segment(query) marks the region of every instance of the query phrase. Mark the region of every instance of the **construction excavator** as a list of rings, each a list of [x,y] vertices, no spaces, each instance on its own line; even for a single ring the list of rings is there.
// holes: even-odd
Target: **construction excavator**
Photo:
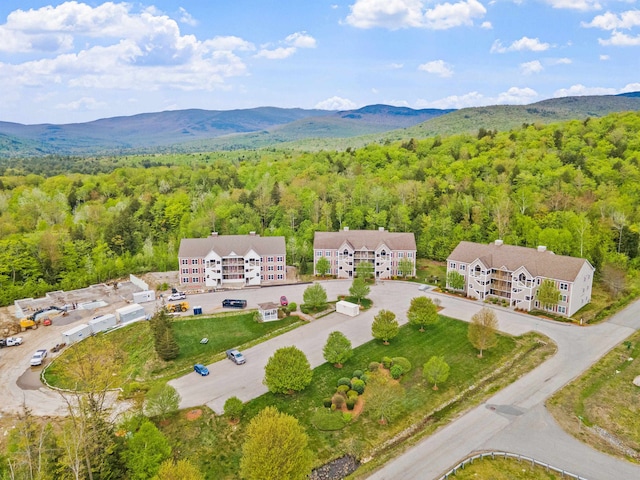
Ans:
[[[66,309],[54,306],[50,306],[38,310],[26,317],[22,318],[19,322],[21,331],[23,332],[28,329],[37,329],[39,324],[43,321],[43,319],[49,318],[54,315],[56,316],[61,315],[66,315],[67,313]]]
[[[189,309],[189,303],[185,301],[185,302],[174,303],[168,304],[164,307],[168,313],[172,313],[185,312]]]

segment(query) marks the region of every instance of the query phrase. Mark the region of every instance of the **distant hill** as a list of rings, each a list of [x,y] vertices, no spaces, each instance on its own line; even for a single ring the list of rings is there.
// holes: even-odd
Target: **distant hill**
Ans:
[[[251,148],[307,138],[311,136],[326,137],[353,136],[384,132],[417,124],[426,120],[453,111],[432,109],[420,110],[382,105],[373,105],[356,110],[340,112],[321,110],[287,109],[270,107],[225,111],[211,111],[194,109],[141,114],[132,116],[108,118],[85,123],[56,125],[50,124],[32,125],[4,122],[0,122],[0,156],[28,156],[49,154],[82,155],[146,152],[173,150],[191,150],[196,145],[206,145],[206,140],[225,137],[226,149],[234,148],[231,134],[248,133],[243,139],[241,148]],[[267,141],[260,140],[266,135]]]
[[[0,157],[59,155],[101,155],[253,149],[277,146],[283,148],[311,150],[356,148],[374,142],[383,142],[462,133],[476,134],[480,128],[502,131],[520,127],[524,124],[541,123],[545,124],[569,120],[603,116],[615,112],[640,110],[640,91],[617,95],[567,97],[550,99],[528,105],[500,105],[453,110],[427,109],[420,110],[386,105],[371,105],[356,110],[340,111],[289,109],[270,107],[224,111],[211,111],[194,109],[141,114],[132,116],[108,118],[85,123],[58,125],[48,124],[34,125],[0,122]]]

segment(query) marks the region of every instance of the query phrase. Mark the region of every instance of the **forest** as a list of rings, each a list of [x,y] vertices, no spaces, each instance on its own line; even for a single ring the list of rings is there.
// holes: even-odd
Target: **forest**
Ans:
[[[259,233],[286,236],[287,262],[309,272],[314,232],[342,229],[378,229],[415,232],[419,257],[443,261],[460,240],[489,242],[501,237],[506,243],[531,247],[543,245],[558,254],[586,257],[600,272],[611,267],[623,273],[628,282],[637,277],[638,261],[640,185],[640,112],[630,112],[549,125],[528,124],[504,133],[479,127],[478,133],[370,144],[362,148],[342,151],[300,152],[273,149],[248,151],[97,158],[53,157],[5,161],[0,166],[0,304],[7,305],[20,298],[41,296],[49,290],[68,290],[114,279],[130,273],[177,270],[177,251],[181,238],[208,236],[213,230],[223,234]]]

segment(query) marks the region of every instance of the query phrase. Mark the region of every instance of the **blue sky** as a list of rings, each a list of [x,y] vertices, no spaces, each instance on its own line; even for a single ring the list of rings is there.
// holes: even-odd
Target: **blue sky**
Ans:
[[[428,0],[268,1],[236,0],[130,2],[3,0],[0,4],[0,120],[24,123],[70,123],[138,113],[191,108],[222,110],[267,106],[336,109],[349,109],[380,103],[420,108],[457,108],[497,104],[526,104],[553,97],[572,95],[611,94],[640,90],[640,7],[635,0],[550,0],[538,1]]]

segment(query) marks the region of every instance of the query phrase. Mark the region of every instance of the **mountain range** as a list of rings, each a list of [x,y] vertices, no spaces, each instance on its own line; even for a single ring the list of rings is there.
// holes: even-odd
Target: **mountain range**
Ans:
[[[480,127],[489,130],[505,130],[519,127],[525,123],[546,123],[603,116],[613,112],[640,110],[640,91],[618,95],[566,97],[551,99],[527,105],[501,105],[460,109],[415,109],[385,105],[372,105],[348,111],[266,107],[224,111],[215,111],[195,109],[170,111],[109,118],[84,123],[27,125],[0,121],[0,157],[27,157],[51,155],[73,155],[77,156],[249,149],[278,146],[282,148],[302,149],[306,150],[356,148],[368,143],[462,133],[476,133]]]

